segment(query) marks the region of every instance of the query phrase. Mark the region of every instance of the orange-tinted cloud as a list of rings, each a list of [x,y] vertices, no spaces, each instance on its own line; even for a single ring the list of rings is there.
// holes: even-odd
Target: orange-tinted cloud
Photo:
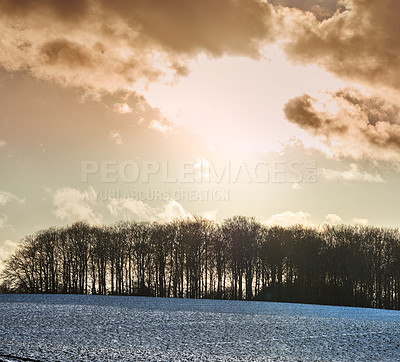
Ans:
[[[270,0],[271,4],[279,6],[279,5],[292,8],[296,8],[312,12],[316,17],[317,19],[322,20],[329,18],[341,7],[337,0]]]
[[[272,7],[266,2],[258,0],[196,0],[192,1],[182,0],[171,0],[167,1],[153,0],[120,0],[116,1],[100,0],[102,6],[108,11],[114,12],[119,18],[124,20],[132,29],[137,30],[144,42],[152,42],[164,48],[180,53],[188,53],[195,54],[201,51],[205,51],[215,55],[220,55],[224,53],[254,55],[258,55],[258,43],[272,38]]]
[[[341,77],[352,81],[361,82],[374,87],[381,86],[388,87],[400,92],[400,75],[398,71],[400,64],[399,54],[400,50],[400,23],[397,18],[400,10],[400,2],[393,0],[372,1],[368,0],[345,0],[340,3],[344,6],[344,11],[336,14],[331,18],[321,23],[315,20],[314,16],[306,16],[292,11],[287,13],[293,23],[287,25],[292,28],[286,48],[288,54],[293,60],[304,63],[317,63]]]
[[[173,0],[169,1],[149,0],[84,1],[18,0],[0,0],[0,31],[2,35],[2,46],[0,50],[0,65],[8,71],[24,70],[39,78],[53,80],[63,84],[113,92],[121,89],[130,90],[138,83],[147,83],[163,78],[168,79],[188,75],[187,60],[203,52],[214,57],[226,54],[258,57],[261,44],[272,41],[276,32],[273,6],[261,0]]]
[[[90,68],[93,64],[92,56],[91,56],[89,51],[82,45],[78,43],[69,41],[62,38],[47,42],[43,45],[40,50],[41,54],[45,56],[45,62],[51,65],[60,64],[70,67],[86,67]]]
[[[315,136],[322,138],[332,149],[335,153],[357,159],[365,157],[375,159],[400,161],[400,108],[378,97],[366,97],[355,91],[346,89],[331,95],[331,101],[335,103],[337,109],[333,112],[328,110],[314,98],[306,94],[292,99],[285,105],[284,111],[288,120]]]
[[[62,0],[2,0],[0,3],[0,10],[4,13],[16,16],[26,15],[34,11],[39,11],[50,12],[60,18],[75,19],[85,14],[88,9],[88,0],[70,0],[66,1]]]

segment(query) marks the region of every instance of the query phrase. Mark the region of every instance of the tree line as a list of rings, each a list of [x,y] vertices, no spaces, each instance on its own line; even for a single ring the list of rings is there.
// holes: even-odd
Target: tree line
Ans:
[[[293,302],[399,309],[400,279],[400,234],[398,229],[357,226],[325,226],[319,229],[307,228],[299,225],[291,227],[266,226],[249,217],[236,216],[219,223],[201,218],[182,219],[167,223],[155,223],[128,221],[108,226],[90,226],[82,221],[66,227],[49,228],[23,238],[16,250],[7,260],[3,271],[1,288],[2,292],[101,294],[191,298],[204,298]]]

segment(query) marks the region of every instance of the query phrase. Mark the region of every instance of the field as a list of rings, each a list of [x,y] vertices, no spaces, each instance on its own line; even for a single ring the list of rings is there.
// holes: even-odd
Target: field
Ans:
[[[352,361],[356,360],[371,361],[394,361],[400,359],[400,312],[368,309],[279,303],[130,297],[63,295],[0,295],[0,357],[7,361],[14,361],[22,358],[43,361],[85,360],[89,361],[116,360],[158,361],[187,360],[234,361],[238,360],[293,361]]]

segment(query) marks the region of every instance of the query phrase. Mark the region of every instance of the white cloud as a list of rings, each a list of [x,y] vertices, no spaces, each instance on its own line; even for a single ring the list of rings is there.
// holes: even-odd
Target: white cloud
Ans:
[[[210,211],[206,211],[200,214],[201,217],[207,220],[209,220],[216,221],[217,217],[217,215],[218,211],[216,210],[208,210]]]
[[[363,226],[367,226],[369,224],[369,220],[364,218],[353,218],[352,221],[354,224]]]
[[[195,177],[196,181],[200,182],[203,181],[210,181],[210,165],[209,161],[202,157],[197,157],[194,162],[193,166],[195,173]]]
[[[115,103],[113,106],[113,110],[118,113],[125,114],[131,113],[132,112],[132,108],[126,103]]]
[[[309,213],[301,211],[293,212],[287,211],[282,213],[273,215],[266,221],[266,225],[272,226],[273,225],[286,226],[291,226],[300,224],[306,226],[314,226],[314,225],[311,219],[311,215]]]
[[[325,216],[325,223],[331,225],[335,225],[342,224],[343,222],[343,220],[339,215],[335,214],[329,214]]]
[[[11,201],[15,201],[19,203],[21,203],[25,202],[25,199],[22,199],[11,193],[6,191],[0,190],[0,206],[4,206],[5,205]]]
[[[185,210],[181,204],[174,200],[170,200],[161,208],[161,212],[158,213],[158,218],[163,221],[171,221],[178,218],[187,218],[192,216],[190,213]]]
[[[322,176],[328,180],[332,181],[334,180],[355,181],[375,183],[383,183],[387,182],[382,178],[382,176],[376,173],[372,174],[365,172],[360,171],[356,164],[351,164],[349,170],[337,170],[321,168],[319,171]]]
[[[120,131],[116,130],[112,130],[110,133],[110,138],[115,144],[120,145],[124,143],[123,137]]]
[[[14,242],[10,240],[7,240],[0,242],[0,262],[4,261],[6,258],[14,252],[18,244],[19,243]]]
[[[152,208],[148,205],[141,201],[127,198],[123,199],[111,199],[107,206],[109,211],[113,216],[120,217],[133,217],[139,221],[143,221],[147,220],[153,216]]]
[[[0,242],[0,272],[1,272],[3,267],[3,263],[15,250],[17,246],[17,243],[10,240],[7,240]]]
[[[160,120],[152,120],[149,125],[149,128],[162,133],[166,133],[172,130],[172,127],[167,124],[164,124],[159,121]]]
[[[321,224],[315,221],[309,213],[302,211],[293,212],[287,211],[282,213],[273,215],[264,223],[269,226],[277,225],[287,227],[297,225],[302,225],[307,227],[318,228]],[[367,219],[354,218],[349,222],[347,222],[341,218],[338,214],[327,214],[324,219],[323,224],[326,224],[334,226],[336,225],[347,224],[360,225],[365,226],[369,224],[369,220]]]
[[[12,227],[12,225],[8,224],[8,216],[3,214],[4,215],[0,217],[0,229],[6,228],[9,227],[13,228]]]
[[[111,199],[108,204],[108,209],[111,214],[116,217],[132,218],[138,221],[151,221],[168,222],[175,219],[193,217],[190,213],[185,210],[181,204],[174,200],[170,200],[160,207],[153,207],[139,200],[126,198],[124,199]]]
[[[298,183],[293,183],[292,185],[292,189],[297,190],[301,189],[301,185]]]
[[[82,192],[76,189],[68,187],[64,187],[55,191],[53,194],[53,204],[55,208],[54,212],[57,219],[68,222],[86,221],[92,224],[100,224],[102,219],[101,215],[96,214],[93,209],[97,199],[97,195],[95,191],[92,187],[89,187],[87,191]]]

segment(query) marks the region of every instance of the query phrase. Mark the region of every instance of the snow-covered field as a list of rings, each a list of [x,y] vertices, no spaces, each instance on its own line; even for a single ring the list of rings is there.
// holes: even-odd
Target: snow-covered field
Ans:
[[[0,360],[15,361],[24,358],[42,361],[76,361],[80,360],[95,361],[109,360],[146,361],[204,360],[215,361],[259,360],[276,361],[352,361],[356,360],[371,361],[400,361],[400,312],[354,308],[259,302],[200,300],[133,297],[62,295],[0,295]]]

